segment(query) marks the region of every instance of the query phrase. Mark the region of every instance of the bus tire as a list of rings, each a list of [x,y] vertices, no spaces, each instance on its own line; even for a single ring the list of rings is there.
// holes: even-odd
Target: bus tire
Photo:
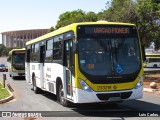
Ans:
[[[39,92],[41,91],[40,88],[37,87],[36,82],[35,76],[31,79],[33,79],[33,90],[35,94],[41,93]]]
[[[158,67],[157,64],[154,64],[153,67],[156,68]]]
[[[13,81],[15,78],[16,80],[16,76],[12,76]]]
[[[57,98],[58,96],[58,101],[62,106],[66,107],[70,106],[70,102],[68,100],[64,99],[63,85],[61,83],[58,88],[58,93]]]

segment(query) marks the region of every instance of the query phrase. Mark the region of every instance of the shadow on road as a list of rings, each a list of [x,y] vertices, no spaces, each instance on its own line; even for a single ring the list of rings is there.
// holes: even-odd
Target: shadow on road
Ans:
[[[160,105],[152,103],[136,100],[132,100],[128,101],[124,101],[124,103],[117,103],[119,104],[113,103],[109,104],[105,103],[99,104],[93,103],[95,104],[85,104],[79,105],[79,104],[72,108],[72,110],[80,114],[85,116],[100,117],[139,117],[139,114],[142,113],[146,113],[154,114],[152,113],[159,114],[160,116]]]
[[[127,100],[129,101],[124,101],[121,103],[99,103],[81,104],[73,104],[68,108],[72,111],[65,111],[57,113],[57,116],[69,117],[73,116],[74,117],[79,117],[83,116],[87,117],[91,116],[89,117],[139,117],[139,114],[142,113],[156,113],[154,114],[158,113],[160,116],[160,105],[155,103],[148,102],[139,100]],[[40,95],[42,95],[48,99],[52,100],[53,102],[57,102],[56,96],[51,93],[43,91]]]
[[[57,102],[57,100],[56,95],[53,94],[49,92],[43,91],[41,91],[41,94],[49,99],[55,101],[53,102]]]
[[[126,101],[121,104],[120,105],[131,110],[138,111],[159,111],[160,113],[160,104],[152,103],[144,101],[138,100],[130,100]],[[154,100],[154,95],[153,98]]]
[[[24,81],[25,79],[25,77],[23,76],[21,77],[16,77],[12,78],[13,80],[18,81]]]
[[[128,100],[130,101],[125,101],[121,103],[99,103],[81,104],[72,104],[69,108],[74,111],[72,112],[67,112],[66,111],[65,116],[75,116],[75,115],[79,116],[83,116],[100,117],[139,117],[139,114],[142,113],[155,113],[160,114],[160,105],[143,101],[137,100]],[[49,99],[54,100],[52,101],[57,102],[56,96],[51,93],[45,92],[41,94],[43,95]]]

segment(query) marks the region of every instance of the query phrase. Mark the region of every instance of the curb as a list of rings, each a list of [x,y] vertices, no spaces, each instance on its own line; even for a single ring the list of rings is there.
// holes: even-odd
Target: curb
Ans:
[[[146,92],[153,93],[160,94],[160,90],[149,88],[143,88],[143,91]]]
[[[7,89],[10,94],[10,96],[6,98],[0,100],[0,104],[6,103],[7,102],[13,99],[14,99],[14,95]]]
[[[13,92],[11,92],[7,89],[10,94],[10,96],[4,99],[0,100],[0,104],[1,104],[11,101],[13,98],[14,100],[14,95],[11,93]],[[153,93],[160,94],[160,90],[149,88],[143,88],[143,91],[146,92]]]

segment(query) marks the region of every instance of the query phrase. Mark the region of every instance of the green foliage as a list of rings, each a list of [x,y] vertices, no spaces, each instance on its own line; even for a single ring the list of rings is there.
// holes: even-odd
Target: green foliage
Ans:
[[[142,41],[142,42],[145,46],[149,46],[152,41],[156,43],[155,46],[156,44],[156,49],[159,49],[160,45],[159,41],[160,35],[160,28],[157,23],[156,21],[159,19],[160,19],[160,14],[157,14],[160,9],[160,5],[156,4],[158,3],[153,2],[153,0],[137,0],[137,5],[138,3],[136,11],[136,19],[135,23],[137,26],[140,34],[140,38]]]
[[[53,28],[52,26],[48,31],[47,33],[49,33],[55,30],[54,26]]]
[[[132,0],[112,0],[112,2],[110,4],[109,1],[106,5],[106,7],[107,9],[100,13],[99,12],[98,18],[101,19],[114,22],[124,22],[133,23],[137,26],[142,44],[146,46],[147,47],[149,46],[151,42],[155,42],[156,48],[157,49],[159,49],[160,47],[160,39],[159,41],[160,35],[160,26],[158,26],[157,21],[159,18],[160,20],[160,4],[158,4],[153,0],[136,0],[138,1]]]
[[[97,21],[97,14],[96,14],[93,12],[89,12],[85,14],[84,17],[84,22],[88,22]]]
[[[93,13],[95,12],[90,12],[86,13],[83,11],[79,9],[77,10],[75,10],[70,12],[66,12],[60,15],[59,17],[59,21],[57,22],[56,29],[58,29],[58,28],[66,26],[73,23],[82,22],[97,21],[97,14]]]
[[[70,12],[66,12],[60,15],[59,17],[59,21],[57,22],[56,29],[60,28],[61,27],[71,24],[71,23],[80,22],[84,20],[84,15],[85,13],[81,10],[77,10]]]
[[[137,26],[142,44],[146,46],[147,47],[149,46],[151,42],[155,42],[156,48],[157,49],[159,49],[160,47],[160,39],[159,41],[160,35],[160,26],[158,26],[157,22],[158,18],[160,21],[160,8],[159,0],[112,0],[111,2],[107,2],[106,5],[106,9],[96,14],[93,12],[89,12],[87,13],[82,10],[78,9],[79,10],[70,11],[64,13],[59,16],[59,19],[55,28],[56,29],[60,28],[61,27],[66,26],[73,23],[80,22],[87,22],[91,21],[104,20],[112,22],[122,22],[133,23]],[[50,28],[49,32],[54,30],[54,28]]]
[[[8,48],[1,44],[0,45],[0,57],[3,56],[8,56],[9,51],[13,49],[18,49],[18,47],[12,48]]]
[[[134,18],[136,3],[131,0],[112,0],[112,1],[110,4],[109,1],[106,5],[106,9],[107,7],[108,9],[104,10],[101,16],[99,17],[102,17],[98,19],[101,19],[106,20],[112,22],[132,22]],[[109,5],[109,8],[108,7]]]
[[[10,94],[5,87],[4,89],[2,85],[0,81],[0,100],[1,100],[10,96]]]

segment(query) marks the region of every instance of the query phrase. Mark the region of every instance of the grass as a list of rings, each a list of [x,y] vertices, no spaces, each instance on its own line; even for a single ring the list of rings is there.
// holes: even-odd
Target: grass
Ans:
[[[0,84],[0,100],[6,98],[10,96],[10,94],[6,88],[5,89],[1,83]]]

